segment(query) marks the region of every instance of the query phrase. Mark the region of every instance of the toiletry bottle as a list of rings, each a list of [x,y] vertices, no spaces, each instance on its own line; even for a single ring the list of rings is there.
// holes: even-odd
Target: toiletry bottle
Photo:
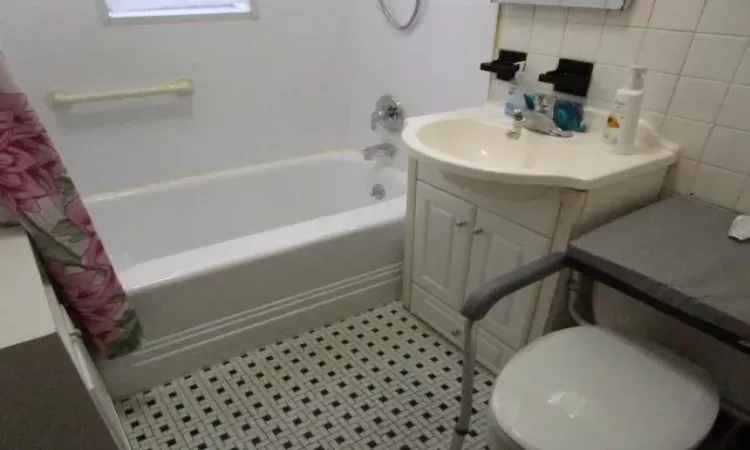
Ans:
[[[558,99],[555,104],[553,110],[553,119],[555,123],[560,129],[568,131],[585,132],[587,128],[584,119],[584,108],[581,102],[564,99]]]
[[[525,61],[513,63],[519,67],[513,79],[508,82],[508,99],[505,106],[505,114],[510,117],[512,117],[520,110],[525,109],[525,102],[523,96],[525,92]]]
[[[631,76],[628,86],[617,90],[613,103],[612,109],[607,119],[603,135],[604,141],[611,145],[614,152],[624,154],[634,153],[634,144],[642,107],[644,91],[644,78],[647,68],[636,66],[631,69]]]

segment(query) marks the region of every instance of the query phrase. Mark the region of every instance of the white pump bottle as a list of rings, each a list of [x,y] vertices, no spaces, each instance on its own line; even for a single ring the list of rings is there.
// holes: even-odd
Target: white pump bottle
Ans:
[[[605,126],[603,135],[605,142],[611,145],[611,151],[621,154],[630,154],[635,152],[634,144],[640,118],[643,101],[645,81],[644,77],[647,71],[646,67],[636,66],[631,69],[631,76],[628,86],[617,90],[611,111],[609,115]]]

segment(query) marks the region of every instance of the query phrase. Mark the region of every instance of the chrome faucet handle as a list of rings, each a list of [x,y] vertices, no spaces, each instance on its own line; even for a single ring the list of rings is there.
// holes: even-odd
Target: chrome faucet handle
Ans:
[[[371,130],[376,130],[378,123],[387,130],[393,132],[400,132],[403,128],[405,120],[405,113],[403,105],[393,95],[383,95],[377,102],[375,111],[371,114]]]
[[[514,113],[513,118],[513,124],[512,129],[506,132],[506,137],[512,140],[516,140],[520,139],[524,125],[525,117],[523,112],[519,110]]]
[[[552,110],[557,99],[553,95],[542,93],[536,93],[535,111],[540,113],[549,114]]]
[[[374,131],[377,129],[377,124],[381,121],[384,116],[384,112],[381,110],[375,110],[371,115],[371,130]]]
[[[570,131],[563,130],[554,122],[554,107],[555,97],[547,94],[537,94],[534,111],[527,111],[522,122],[518,122],[514,121],[514,124],[519,123],[525,128],[532,131],[548,135],[559,137],[572,137],[575,135]],[[516,132],[507,136],[516,140]],[[550,105],[550,101],[554,102]]]
[[[377,157],[394,158],[397,152],[397,150],[395,146],[389,143],[382,143],[370,146],[369,146],[362,150],[363,158],[368,161],[373,160]]]

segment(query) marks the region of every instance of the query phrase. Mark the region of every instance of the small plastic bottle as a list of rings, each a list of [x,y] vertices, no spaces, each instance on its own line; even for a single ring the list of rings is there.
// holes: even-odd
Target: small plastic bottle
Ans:
[[[646,67],[636,66],[631,69],[631,76],[628,86],[618,89],[614,99],[612,109],[607,119],[603,134],[604,141],[612,146],[611,150],[616,153],[625,154],[630,154],[634,152],[634,143],[640,118],[643,99],[645,82],[644,77],[647,71]]]
[[[524,60],[520,62],[514,63],[518,68],[518,69],[513,79],[508,82],[508,100],[505,106],[505,113],[507,116],[512,117],[519,111],[524,110],[524,93],[526,92],[525,75],[526,64]]]

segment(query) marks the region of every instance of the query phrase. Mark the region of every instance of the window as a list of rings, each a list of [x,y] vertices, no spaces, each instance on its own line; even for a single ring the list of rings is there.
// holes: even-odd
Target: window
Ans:
[[[255,0],[105,0],[109,19],[150,18],[188,17],[219,15],[242,15],[255,17]]]

